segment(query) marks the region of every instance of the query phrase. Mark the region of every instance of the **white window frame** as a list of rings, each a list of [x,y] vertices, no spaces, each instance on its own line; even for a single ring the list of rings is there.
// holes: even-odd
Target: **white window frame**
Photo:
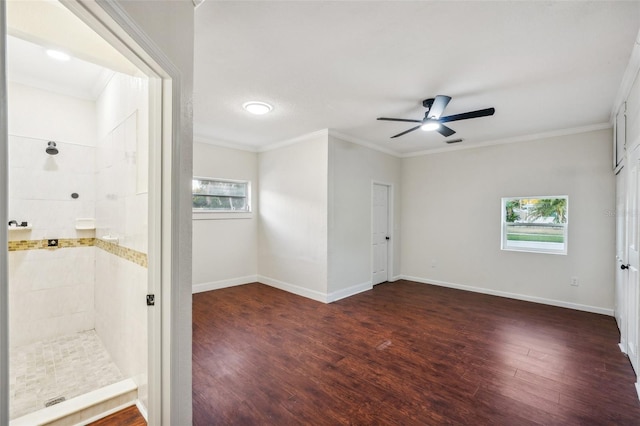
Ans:
[[[508,251],[513,251],[548,254],[567,255],[568,251],[569,208],[569,199],[568,195],[551,195],[549,196],[531,196],[503,197],[501,200],[501,250]],[[563,243],[562,248],[554,248],[549,245],[545,246],[544,243],[532,242],[528,245],[527,242],[519,242],[518,245],[510,245],[510,240],[507,239],[507,226],[509,222],[506,221],[506,202],[513,200],[522,200],[525,199],[566,199],[566,223],[564,224]]]
[[[251,198],[252,194],[251,187],[251,181],[247,180],[243,180],[197,176],[193,176],[192,180],[201,180],[221,182],[237,183],[246,184],[247,190],[246,200],[247,202],[247,210],[214,210],[192,207],[193,216],[193,220],[237,219],[247,219],[252,217],[252,205]]]

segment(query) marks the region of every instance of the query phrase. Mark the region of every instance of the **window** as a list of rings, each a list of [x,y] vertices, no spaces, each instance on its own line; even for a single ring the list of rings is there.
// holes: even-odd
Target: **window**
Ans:
[[[520,197],[502,198],[502,250],[508,250],[558,254],[567,254],[568,206],[568,196],[546,196],[544,197]]]
[[[238,212],[247,213],[251,211],[250,206],[250,183],[246,181],[241,181],[206,178],[201,178],[195,177],[192,182],[193,209],[194,213],[205,212]]]

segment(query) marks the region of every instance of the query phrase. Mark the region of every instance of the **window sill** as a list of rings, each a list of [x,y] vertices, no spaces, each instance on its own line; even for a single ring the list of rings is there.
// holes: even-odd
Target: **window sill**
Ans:
[[[219,220],[242,219],[253,219],[253,212],[192,212],[192,220]]]

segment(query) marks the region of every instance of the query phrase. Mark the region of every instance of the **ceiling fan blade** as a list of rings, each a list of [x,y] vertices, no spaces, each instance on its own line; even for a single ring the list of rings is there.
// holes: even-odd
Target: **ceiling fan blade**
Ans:
[[[420,125],[415,127],[414,127],[410,129],[395,135],[390,138],[396,138],[400,136],[404,135],[408,133],[416,130],[422,126]]]
[[[456,121],[493,115],[495,112],[495,108],[489,108],[485,109],[479,110],[458,114],[452,115],[451,116],[441,117],[438,121],[442,123]]]
[[[456,133],[454,130],[442,124],[440,124],[439,128],[435,130],[437,131],[442,135],[445,137],[448,137]]]
[[[441,116],[451,99],[449,96],[437,95],[434,100],[432,105],[428,112],[428,118],[433,118],[437,119]]]
[[[377,120],[394,121],[405,122],[409,122],[422,123],[422,120],[404,119],[395,118],[391,118],[379,117],[381,118],[377,118]]]

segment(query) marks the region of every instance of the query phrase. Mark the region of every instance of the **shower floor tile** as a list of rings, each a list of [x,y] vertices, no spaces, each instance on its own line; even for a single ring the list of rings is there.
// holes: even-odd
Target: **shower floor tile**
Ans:
[[[10,418],[13,419],[44,408],[46,402],[54,398],[63,397],[67,400],[123,379],[122,375],[111,359],[95,331],[89,330],[10,349]]]

